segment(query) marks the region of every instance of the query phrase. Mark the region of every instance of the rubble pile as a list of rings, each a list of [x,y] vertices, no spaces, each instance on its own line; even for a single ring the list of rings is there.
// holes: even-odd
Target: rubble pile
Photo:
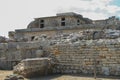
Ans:
[[[108,30],[101,31],[87,30],[82,31],[78,32],[70,33],[64,33],[56,34],[55,36],[51,37],[44,34],[40,35],[41,36],[37,36],[31,41],[49,41],[51,45],[63,43],[69,43],[70,44],[78,42],[84,40],[93,40],[93,38],[96,40],[101,39],[105,40],[106,38],[106,40],[111,39],[116,39],[120,37],[120,31],[118,30],[114,30],[106,29]]]
[[[24,77],[20,75],[14,74],[6,76],[7,77],[3,80],[24,80]]]
[[[0,43],[5,43],[9,41],[9,39],[5,37],[1,36],[0,37]]]

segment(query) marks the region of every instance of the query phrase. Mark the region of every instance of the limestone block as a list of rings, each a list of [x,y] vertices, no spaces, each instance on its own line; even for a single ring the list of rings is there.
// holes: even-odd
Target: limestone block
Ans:
[[[46,73],[51,73],[52,65],[54,64],[51,64],[52,59],[50,58],[33,58],[31,59],[26,59],[21,61],[21,63],[20,63],[14,67],[14,73],[23,75],[25,77],[32,77],[36,75],[36,74],[43,75],[48,74]]]
[[[8,44],[6,43],[0,43],[0,50],[4,50],[8,49]]]
[[[36,56],[37,57],[42,57],[44,53],[43,54],[43,50],[36,50],[36,54],[35,52]]]
[[[9,51],[13,51],[17,50],[17,46],[16,48],[17,44],[16,42],[9,42],[8,45],[8,49]]]
[[[108,51],[108,48],[102,48],[103,51]]]
[[[11,45],[16,45],[13,47],[16,47],[18,49],[27,49],[40,48],[40,43],[36,42],[20,42],[18,43],[11,43]]]
[[[109,67],[102,67],[102,72],[103,74],[108,76],[109,74],[110,76],[110,72]]]

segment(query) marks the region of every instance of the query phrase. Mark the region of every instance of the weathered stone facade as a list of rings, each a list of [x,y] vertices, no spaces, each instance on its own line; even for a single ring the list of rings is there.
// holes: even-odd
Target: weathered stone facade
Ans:
[[[91,41],[85,41],[75,44],[65,44],[57,45],[53,47],[53,50],[57,49],[58,53],[56,56],[56,57],[58,61],[57,65],[54,70],[55,73],[77,73],[81,74],[79,73],[88,74],[93,74],[94,72],[95,66],[96,64],[96,70],[97,74],[102,75],[120,75],[120,42],[114,42],[114,40],[112,44],[112,41],[108,42],[110,41],[104,42],[105,41],[100,42],[100,40],[98,41],[89,42]]]
[[[53,60],[52,62],[52,58],[32,58],[30,59],[26,59],[21,61],[21,63],[20,63],[16,66],[14,68],[14,73],[16,74],[23,75],[25,77],[32,77],[35,76],[33,77],[37,76],[51,74],[52,72],[52,71],[54,64],[52,64]]]
[[[74,26],[84,24],[88,24],[92,23],[92,20],[85,18],[83,18],[83,16],[72,12],[70,13],[60,13],[55,16],[49,17],[35,18],[35,20],[28,25],[28,28],[38,28],[51,27],[55,27],[70,26]]]
[[[41,53],[43,52],[40,53],[39,51],[39,54],[37,53],[38,49],[40,52],[41,49],[41,43],[39,42],[40,43],[36,42],[37,43],[30,42],[26,43],[28,42],[11,42],[7,43],[0,43],[0,65],[1,63],[0,68],[5,69],[12,69],[13,67],[14,66],[20,62],[22,60],[28,58],[34,58],[38,56],[40,54],[43,54]]]
[[[120,37],[120,30],[115,30],[119,28],[120,21],[114,17],[105,20],[95,21],[85,18],[80,15],[73,13],[63,13],[61,14],[57,14],[57,16],[49,17],[37,18],[32,22],[28,25],[27,29],[21,29],[9,32],[9,34],[10,40],[3,42],[0,43],[0,68],[3,69],[11,69],[22,60],[24,59],[31,58],[36,58],[53,57],[51,56],[53,53],[57,62],[55,62],[56,66],[53,67],[53,73],[74,73],[89,74],[93,74],[95,68],[97,73],[97,74],[106,75],[120,75]],[[110,33],[108,29],[113,29]],[[34,67],[34,65],[31,66]]]
[[[55,57],[55,61],[53,61],[53,62],[55,66],[53,67],[52,68],[52,73],[60,73],[77,74],[88,74],[92,75],[94,72],[95,69],[98,76],[99,75],[106,75],[119,76],[120,74],[120,43],[119,39],[114,39],[110,40],[86,40],[80,41],[76,43],[70,44],[62,43],[51,46],[50,46],[46,48],[47,52],[52,53],[46,56],[52,58],[51,54],[54,55],[53,60]],[[34,66],[38,65],[36,63],[35,65],[31,65],[32,68],[33,66],[33,70],[34,72]],[[33,72],[31,71],[29,70],[31,74]],[[41,56],[39,57],[43,57],[41,59],[45,57]],[[22,67],[24,66],[19,66]],[[43,54],[45,54],[44,52]],[[31,58],[30,60],[32,60]]]
[[[118,19],[114,17],[110,17],[109,19],[101,20],[94,20],[96,21],[86,18],[85,18],[81,15],[74,13],[60,13],[55,16],[49,17],[35,18],[35,20],[28,25],[27,29],[23,29],[15,30],[15,32],[9,32],[9,37],[14,40],[17,41],[31,41],[31,37],[32,38],[36,36],[40,36],[41,34],[45,34],[51,36],[53,36],[58,33],[62,32],[64,33],[80,31],[89,29],[93,29],[97,31],[103,31],[105,29],[119,29],[120,27],[120,23],[119,19]]]

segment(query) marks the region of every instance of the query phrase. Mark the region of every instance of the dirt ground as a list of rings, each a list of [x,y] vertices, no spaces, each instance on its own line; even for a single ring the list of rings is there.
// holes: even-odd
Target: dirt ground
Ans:
[[[12,71],[4,70],[0,70],[0,80],[4,80],[5,76],[12,74]]]
[[[101,77],[98,78],[97,76],[97,79],[95,79],[91,76],[87,76],[75,75],[62,75],[58,74],[60,75],[55,75],[43,76],[38,78],[24,79],[27,80],[120,80],[120,77],[103,77],[105,78]],[[5,76],[12,74],[12,71],[4,70],[0,70],[0,80],[4,80]]]
[[[102,78],[104,77],[99,77],[98,79],[98,77],[95,79],[92,77],[94,76],[88,76],[74,75],[62,75],[58,74],[60,75],[56,75],[46,76],[48,77],[45,76],[38,78],[27,79],[27,80],[120,80],[120,76],[119,78],[117,77],[106,77]]]

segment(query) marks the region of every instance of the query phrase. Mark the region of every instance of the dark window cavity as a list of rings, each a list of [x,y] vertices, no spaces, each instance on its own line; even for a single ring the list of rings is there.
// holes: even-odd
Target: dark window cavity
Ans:
[[[65,21],[65,18],[61,18],[61,21]]]
[[[65,26],[65,18],[63,18],[65,17],[61,18],[61,26]]]
[[[61,26],[65,26],[65,22],[61,22]]]
[[[40,24],[40,28],[44,28],[44,24]]]
[[[35,37],[36,36],[32,36],[31,39],[31,41],[33,41]]]
[[[44,28],[44,20],[40,20],[40,28]]]
[[[77,20],[77,25],[80,25],[80,20]]]
[[[44,20],[39,21],[42,23],[44,23]]]

